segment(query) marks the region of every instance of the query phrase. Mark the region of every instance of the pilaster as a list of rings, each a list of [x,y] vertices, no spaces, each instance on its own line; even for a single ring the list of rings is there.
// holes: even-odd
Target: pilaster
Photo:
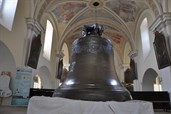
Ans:
[[[128,56],[132,59],[134,59],[137,55],[138,57],[138,51],[137,50],[133,50],[129,52]]]
[[[23,65],[25,66],[27,64],[28,58],[30,51],[32,39],[33,37],[37,36],[37,35],[45,32],[44,28],[40,25],[41,24],[32,18],[26,18],[27,30],[27,35],[24,42],[24,46],[23,59]]]

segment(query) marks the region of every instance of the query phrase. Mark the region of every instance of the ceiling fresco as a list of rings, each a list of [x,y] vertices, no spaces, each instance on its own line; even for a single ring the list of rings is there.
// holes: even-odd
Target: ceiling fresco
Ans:
[[[137,16],[140,12],[140,11],[145,9],[147,8],[146,4],[144,4],[143,0],[112,0],[106,3],[107,8],[108,7],[117,14],[120,18],[126,22],[131,22],[135,21],[135,20]],[[113,5],[114,4],[116,5]]]
[[[126,22],[133,21],[135,21],[136,11],[137,10],[136,3],[135,1],[120,0],[113,0],[115,1],[111,1],[106,4],[107,6],[108,7],[118,15]],[[114,4],[116,5],[113,5]]]
[[[104,27],[104,31],[102,35],[103,38],[106,38],[112,41],[114,46],[114,47],[116,50],[118,54],[118,55],[122,56],[122,55],[124,51],[124,46],[125,44],[128,40],[128,38],[123,37],[126,35],[121,33],[123,32],[116,30],[118,29],[115,29],[109,26],[102,26]],[[69,35],[68,35],[66,40],[65,38],[65,42],[68,46],[70,50],[71,49],[71,45],[73,41],[74,43],[74,40],[82,37],[82,34],[83,26],[77,29]]]
[[[110,20],[118,24],[121,24],[119,20],[115,17],[108,11],[105,9],[97,9],[95,12],[95,9],[90,9],[92,8],[88,9],[87,9],[77,17],[75,17],[74,21],[71,22],[70,25],[71,26],[80,21],[81,20],[87,20],[85,19],[93,20],[93,22],[91,21],[92,22],[88,21],[91,23],[98,23],[99,20],[101,20],[105,19]]]
[[[122,35],[121,34],[108,31],[105,31],[104,34],[108,37],[112,39],[116,44],[120,44],[124,39]]]
[[[72,42],[77,38],[81,37],[81,32],[83,25],[91,24],[96,23],[103,24],[104,28],[104,36],[110,39],[116,45],[118,53],[122,56],[126,42],[128,42],[132,47],[133,43],[132,40],[130,36],[134,36],[130,31],[134,31],[135,29],[136,23],[140,15],[145,9],[149,9],[150,8],[154,13],[157,17],[159,15],[159,11],[157,10],[161,7],[155,4],[160,3],[158,0],[154,3],[155,0],[43,0],[39,0],[42,2],[38,3],[42,6],[37,10],[37,14],[36,16],[37,20],[40,20],[44,12],[49,12],[54,16],[53,19],[55,20],[58,30],[59,28],[62,34],[59,36],[67,43],[68,47],[71,47]],[[93,3],[97,3],[96,5]],[[76,30],[71,30],[74,29]]]
[[[55,14],[59,23],[66,23],[72,19],[78,12],[86,7],[86,4],[84,3],[77,3],[67,2],[69,3],[65,3],[58,5],[57,6],[52,12]]]

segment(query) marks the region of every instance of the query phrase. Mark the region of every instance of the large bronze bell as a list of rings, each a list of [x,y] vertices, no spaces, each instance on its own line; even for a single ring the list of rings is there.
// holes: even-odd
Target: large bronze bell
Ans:
[[[66,98],[83,100],[98,101],[112,101],[110,100],[119,101],[124,101],[131,100],[132,98],[130,94],[126,89],[126,88],[122,86],[118,78],[115,70],[114,61],[113,45],[112,44],[109,40],[101,37],[101,35],[103,31],[103,26],[96,24],[94,24],[90,26],[84,26],[84,28],[83,33],[84,33],[83,37],[77,39],[73,42],[72,49],[72,58],[69,70],[69,72],[66,79],[63,84],[56,89],[53,95],[53,97],[62,97]]]

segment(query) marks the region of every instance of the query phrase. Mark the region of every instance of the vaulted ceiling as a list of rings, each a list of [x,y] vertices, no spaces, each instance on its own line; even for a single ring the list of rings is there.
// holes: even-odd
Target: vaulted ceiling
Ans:
[[[37,7],[35,14],[35,18],[39,21],[41,20],[43,14],[45,13],[49,13],[55,21],[60,40],[64,42],[68,45],[69,49],[70,47],[72,42],[77,38],[81,37],[81,32],[83,25],[85,25],[97,23],[102,24],[104,27],[104,32],[102,36],[106,38],[108,38],[112,40],[117,51],[120,57],[122,57],[126,43],[130,43],[129,44],[132,49],[135,48],[134,39],[134,32],[136,27],[136,23],[139,18],[139,17],[143,11],[147,9],[151,9],[154,12],[155,16],[161,15],[160,14],[160,9],[162,9],[161,6],[160,0],[40,0],[36,3]]]

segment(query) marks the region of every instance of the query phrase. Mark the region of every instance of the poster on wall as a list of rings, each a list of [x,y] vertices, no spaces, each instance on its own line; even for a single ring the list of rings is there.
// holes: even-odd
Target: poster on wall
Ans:
[[[24,67],[20,68],[17,68],[16,71],[16,75],[14,87],[13,92],[12,100],[11,105],[27,106],[28,105],[29,97],[30,88],[32,87],[33,71],[33,69],[28,67]]]

